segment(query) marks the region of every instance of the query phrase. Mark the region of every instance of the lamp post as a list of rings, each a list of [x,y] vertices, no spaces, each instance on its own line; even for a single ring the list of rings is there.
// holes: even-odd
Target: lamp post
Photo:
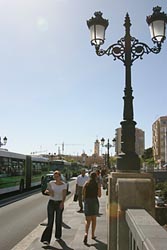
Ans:
[[[155,45],[152,49],[146,43],[140,42],[135,38],[130,35],[130,25],[131,27],[130,19],[128,13],[126,14],[124,26],[125,26],[125,36],[123,37],[115,43],[111,45],[105,50],[99,47],[104,43],[105,37],[105,31],[109,24],[108,20],[104,19],[101,12],[95,12],[95,16],[86,22],[90,30],[91,36],[91,45],[95,46],[97,56],[109,55],[108,56],[112,55],[115,61],[117,59],[122,61],[125,67],[125,79],[124,100],[123,121],[121,121],[122,134],[121,135],[121,149],[122,153],[118,155],[117,163],[117,167],[118,171],[140,171],[140,160],[138,156],[135,151],[135,127],[136,123],[133,119],[133,101],[131,81],[131,67],[134,61],[138,59],[142,59],[144,54],[152,53],[157,54],[161,51],[161,45],[165,39],[165,31],[167,20],[167,16],[164,12],[160,12],[162,8],[158,6],[153,8],[153,15],[147,16],[146,20],[150,28],[152,40]]]
[[[7,141],[7,137],[6,136],[3,138],[3,142],[2,144],[1,137],[0,138],[0,147],[4,145],[6,145]]]
[[[106,146],[105,144],[105,140],[103,137],[101,140],[101,144],[103,148],[105,146],[107,149],[107,168],[110,169],[110,154],[109,153],[110,147],[114,147],[115,145],[110,144],[110,142],[108,138]],[[111,141],[114,143],[115,143],[115,138]]]

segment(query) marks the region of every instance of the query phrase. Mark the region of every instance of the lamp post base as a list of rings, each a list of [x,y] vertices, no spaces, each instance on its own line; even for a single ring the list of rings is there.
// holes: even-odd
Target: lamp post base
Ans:
[[[136,153],[134,152],[130,152],[126,153],[122,153],[118,155],[117,162],[117,171],[120,172],[140,172],[140,159]]]

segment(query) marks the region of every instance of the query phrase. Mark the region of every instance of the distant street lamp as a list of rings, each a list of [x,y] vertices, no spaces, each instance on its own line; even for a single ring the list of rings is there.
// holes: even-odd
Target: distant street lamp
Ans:
[[[115,43],[111,45],[105,50],[99,47],[104,43],[105,37],[105,31],[109,24],[108,20],[102,18],[102,12],[95,12],[95,16],[86,22],[90,30],[91,36],[91,44],[95,47],[97,56],[109,55],[108,56],[112,55],[114,58],[114,60],[118,59],[122,61],[125,67],[125,79],[124,100],[123,121],[120,123],[122,128],[121,143],[121,149],[122,153],[118,155],[117,163],[117,167],[118,171],[140,171],[140,160],[138,156],[135,151],[135,127],[136,123],[133,119],[133,101],[131,81],[131,67],[134,61],[138,59],[142,59],[143,55],[151,53],[158,54],[161,50],[161,45],[165,39],[165,32],[167,20],[167,16],[164,12],[160,12],[162,8],[158,6],[153,8],[153,14],[149,16],[148,15],[146,20],[149,26],[152,40],[155,45],[152,49],[146,43],[140,42],[135,38],[130,35],[130,25],[131,27],[130,19],[128,13],[126,14],[124,26],[125,26],[125,36],[119,40]]]
[[[108,138],[106,146],[105,144],[105,139],[103,138],[102,137],[101,142],[102,147],[106,147],[107,149],[107,168],[110,169],[110,151],[109,153],[110,147],[114,147],[115,145],[115,138],[112,140],[113,144],[110,144],[110,142]]]
[[[3,142],[2,144],[1,137],[0,138],[0,147],[4,145],[6,145],[7,141],[7,137],[6,136],[3,138]]]

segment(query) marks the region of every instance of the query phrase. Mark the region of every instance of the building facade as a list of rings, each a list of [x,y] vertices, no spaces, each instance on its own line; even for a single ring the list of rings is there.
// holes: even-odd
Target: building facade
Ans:
[[[153,155],[155,162],[159,164],[161,166],[167,163],[167,116],[161,116],[153,123],[152,128],[152,137],[153,151]]]
[[[145,135],[144,131],[138,128],[135,128],[135,151],[139,156],[140,157],[144,154],[145,146]],[[121,128],[117,128],[116,130],[116,134],[115,139],[116,139],[115,144],[115,149],[116,155],[120,154],[121,152],[121,133],[122,129]]]

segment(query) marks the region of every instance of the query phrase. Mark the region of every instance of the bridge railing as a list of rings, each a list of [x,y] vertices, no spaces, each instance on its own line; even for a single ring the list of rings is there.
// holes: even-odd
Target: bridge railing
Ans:
[[[127,209],[125,217],[126,217],[126,221],[128,225],[129,229],[129,250],[163,250],[167,249],[167,231],[161,226],[157,222],[146,210],[142,209]]]

